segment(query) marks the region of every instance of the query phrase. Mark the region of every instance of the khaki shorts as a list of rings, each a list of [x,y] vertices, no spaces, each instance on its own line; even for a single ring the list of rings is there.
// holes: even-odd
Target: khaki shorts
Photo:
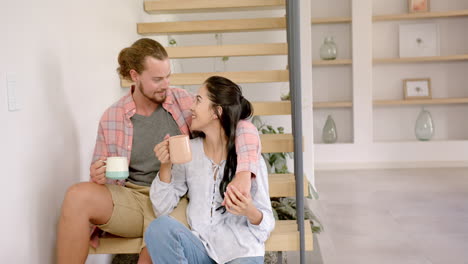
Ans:
[[[126,181],[126,186],[112,185],[105,185],[109,190],[112,196],[114,207],[112,215],[108,222],[102,225],[97,226],[102,230],[117,236],[131,238],[144,236],[144,232],[149,225],[156,217],[153,210],[149,195],[149,187],[136,185]],[[185,209],[186,210],[187,201],[184,197],[180,202],[176,209],[170,214],[187,226]],[[142,245],[142,248],[146,245]]]

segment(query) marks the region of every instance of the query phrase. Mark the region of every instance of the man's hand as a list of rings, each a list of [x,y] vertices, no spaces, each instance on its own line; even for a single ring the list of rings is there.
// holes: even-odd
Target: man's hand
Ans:
[[[236,174],[233,180],[229,183],[228,187],[230,186],[234,186],[238,190],[245,196],[250,195],[251,187],[251,172],[245,171],[247,172],[240,172]],[[224,207],[226,202],[226,198],[225,198],[222,204]]]
[[[237,215],[241,215],[247,217],[251,224],[258,225],[262,221],[263,215],[254,205],[250,194],[244,196],[239,190],[233,186],[228,187],[225,193],[226,208],[228,212]]]
[[[100,157],[96,162],[91,165],[90,170],[90,175],[92,182],[94,182],[98,184],[105,184],[107,180],[105,176],[106,169],[104,160],[105,161],[107,158],[105,157]]]

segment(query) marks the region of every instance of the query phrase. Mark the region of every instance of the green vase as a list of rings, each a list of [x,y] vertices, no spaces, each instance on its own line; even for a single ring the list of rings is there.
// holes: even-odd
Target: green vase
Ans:
[[[321,59],[326,60],[333,60],[337,58],[337,46],[335,42],[334,41],[333,37],[329,36],[324,39],[324,43],[321,45],[320,50],[320,55]]]
[[[322,139],[324,143],[331,144],[336,142],[337,140],[337,132],[335,123],[331,115],[328,115],[326,122],[323,128],[322,135]]]
[[[423,108],[418,117],[416,121],[415,128],[415,134],[418,140],[423,141],[429,141],[432,137],[434,133],[434,125],[433,120],[429,111],[428,111]]]

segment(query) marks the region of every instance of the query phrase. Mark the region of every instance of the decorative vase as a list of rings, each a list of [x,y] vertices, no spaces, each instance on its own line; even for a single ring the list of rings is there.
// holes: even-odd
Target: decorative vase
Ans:
[[[320,55],[321,59],[326,60],[333,60],[337,58],[337,47],[334,41],[333,37],[329,36],[324,39],[324,43],[321,45],[320,50]]]
[[[322,139],[324,143],[331,144],[336,142],[337,140],[337,132],[335,123],[331,115],[328,115],[326,122],[323,128],[322,135]]]
[[[416,121],[415,128],[415,134],[418,140],[423,141],[429,141],[432,137],[434,133],[434,124],[430,112],[422,108],[422,109]]]

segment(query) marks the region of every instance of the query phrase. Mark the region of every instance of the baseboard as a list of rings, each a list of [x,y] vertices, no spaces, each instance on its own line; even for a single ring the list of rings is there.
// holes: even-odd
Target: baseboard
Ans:
[[[449,168],[468,167],[468,161],[413,161],[409,162],[381,162],[359,163],[315,163],[315,171],[345,170],[350,170],[373,169],[389,169],[412,168]]]

